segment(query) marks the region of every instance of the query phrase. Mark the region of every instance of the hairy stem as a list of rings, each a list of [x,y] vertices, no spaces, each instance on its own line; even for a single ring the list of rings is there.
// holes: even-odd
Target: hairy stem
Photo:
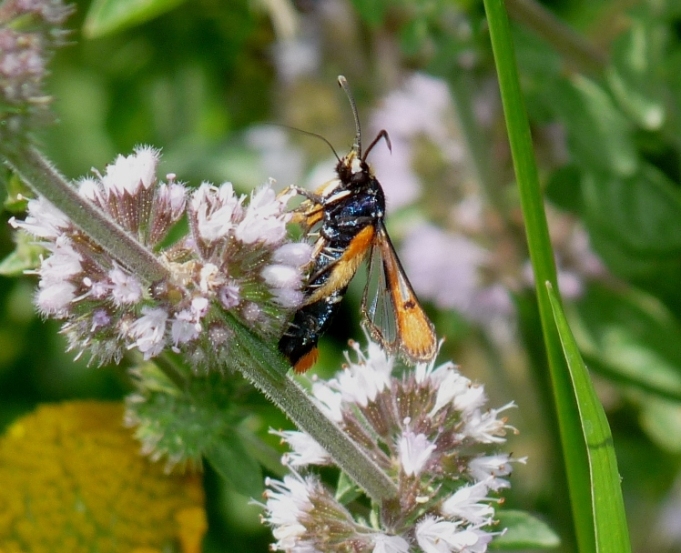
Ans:
[[[279,353],[236,321],[232,320],[232,326],[236,333],[238,352],[234,357],[241,360],[236,366],[248,380],[260,390],[292,420],[300,430],[304,431],[316,440],[329,454],[340,468],[375,501],[382,503],[396,497],[398,492],[395,484],[368,455],[340,429],[333,421],[328,418],[297,383],[285,374],[290,368]]]
[[[34,191],[47,199],[102,248],[114,259],[148,284],[166,277],[168,269],[149,251],[99,209],[78,193],[40,152],[31,146],[13,151],[5,152],[5,158],[9,164]]]

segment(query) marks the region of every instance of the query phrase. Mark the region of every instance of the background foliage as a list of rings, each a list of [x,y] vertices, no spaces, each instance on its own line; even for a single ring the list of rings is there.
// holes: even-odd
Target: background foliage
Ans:
[[[506,505],[539,513],[563,536],[565,552],[572,549],[558,443],[546,390],[547,375],[512,174],[482,4],[475,1],[311,1],[230,2],[161,0],[143,3],[118,1],[80,2],[71,23],[73,44],[56,54],[49,84],[60,122],[41,137],[42,147],[68,177],[75,178],[144,142],[164,149],[164,169],[191,183],[232,181],[243,192],[273,176],[281,184],[320,185],[334,165],[326,144],[298,132],[262,125],[275,122],[323,135],[342,153],[352,144],[353,124],[347,102],[334,83],[339,72],[347,77],[357,97],[368,141],[385,125],[396,145],[387,165],[400,168],[394,173],[378,172],[389,199],[388,223],[409,273],[446,342],[443,354],[461,363],[465,373],[484,382],[496,405],[514,399],[520,408],[510,416],[521,434],[511,441],[514,453],[529,456],[528,466],[518,466]],[[538,5],[509,0],[520,71],[549,210],[569,319],[607,411],[614,436],[634,551],[681,551],[681,486],[678,478],[681,447],[681,262],[681,82],[681,7],[672,0],[651,2],[561,0]],[[76,398],[119,399],[133,388],[123,367],[87,368],[87,360],[73,361],[54,325],[37,319],[30,304],[33,282],[3,279],[0,286],[0,420],[4,425],[43,402]],[[266,550],[269,532],[258,524],[257,511],[208,469],[203,479],[209,503],[209,533],[204,550]],[[430,133],[416,108],[435,96],[397,95],[416,71],[446,82],[451,109],[442,120],[448,134]],[[336,370],[345,340],[360,337],[357,312],[362,282],[355,284],[331,335],[323,342],[320,373]],[[262,433],[285,422],[265,401],[254,397],[253,429]],[[472,242],[484,260],[475,266],[473,285],[466,289],[467,272],[429,264],[433,258],[447,258],[455,268],[472,266]],[[567,247],[575,228],[586,229],[591,250]],[[493,301],[480,291],[503,289],[511,301]],[[407,169],[418,175],[416,191],[403,188]],[[7,225],[1,235],[4,254],[13,248]],[[447,234],[416,232],[426,222]],[[592,250],[601,261],[596,270],[585,262]],[[451,299],[471,295],[470,306]],[[467,249],[454,239],[467,238]]]

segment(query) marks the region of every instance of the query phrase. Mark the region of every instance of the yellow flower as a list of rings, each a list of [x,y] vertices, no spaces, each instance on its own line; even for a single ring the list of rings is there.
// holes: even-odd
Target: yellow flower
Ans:
[[[16,421],[0,439],[0,553],[37,552],[100,553],[142,551],[146,553],[171,551],[197,553],[207,527],[200,479],[193,475],[167,475],[160,466],[139,455],[139,444],[122,425],[123,404],[88,401],[78,401],[39,407],[35,412]]]

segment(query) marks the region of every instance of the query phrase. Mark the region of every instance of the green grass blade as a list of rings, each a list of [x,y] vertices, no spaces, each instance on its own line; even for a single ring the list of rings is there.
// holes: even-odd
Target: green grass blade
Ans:
[[[599,553],[626,553],[631,550],[617,465],[610,429],[603,409],[597,397],[585,365],[581,357],[574,337],[570,329],[558,297],[552,287],[547,283],[547,289],[553,312],[554,319],[561,341],[565,358],[567,362],[580,415],[583,438],[587,453],[590,476],[590,509],[594,524],[594,538],[596,549]]]
[[[519,189],[531,261],[535,277],[538,307],[551,378],[551,382],[564,460],[577,546],[581,553],[596,552],[594,521],[592,517],[592,510],[584,507],[591,501],[591,482],[589,466],[578,409],[576,403],[559,336],[554,322],[552,306],[544,283],[548,282],[557,290],[556,270],[550,241],[529,126],[523,98],[521,92],[508,19],[502,0],[484,0],[493,52],[496,64],[502,101],[516,177]]]

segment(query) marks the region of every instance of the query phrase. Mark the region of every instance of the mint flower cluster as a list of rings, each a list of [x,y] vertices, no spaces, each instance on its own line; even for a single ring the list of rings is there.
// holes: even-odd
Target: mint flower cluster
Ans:
[[[5,148],[16,141],[16,135],[21,136],[28,130],[48,121],[51,117],[47,108],[52,99],[44,93],[43,84],[47,71],[46,67],[54,49],[65,42],[65,32],[61,27],[73,10],[59,0],[6,0],[0,4],[0,107],[0,136]]]
[[[436,367],[434,362],[419,365],[396,377],[396,360],[385,353],[378,344],[370,343],[366,353],[353,343],[355,361],[348,356],[346,368],[329,382],[315,381],[311,389],[315,400],[325,413],[363,449],[397,485],[397,500],[373,508],[369,517],[358,518],[309,469],[309,465],[329,465],[333,460],[309,435],[295,431],[277,432],[292,448],[281,460],[292,472],[281,480],[268,479],[264,519],[272,528],[276,541],[272,549],[289,552],[366,552],[483,553],[493,537],[504,530],[495,526],[495,505],[501,502],[499,492],[508,486],[512,460],[509,454],[489,451],[490,447],[504,443],[507,430],[512,429],[500,413],[512,407],[512,402],[498,410],[485,408],[487,399],[483,388],[460,374],[450,361]]]
[[[40,198],[29,201],[27,217],[22,221],[11,219],[11,225],[33,235],[48,252],[35,272],[41,278],[35,300],[42,315],[60,319],[72,350],[89,353],[96,363],[118,362],[127,349],[136,348],[149,360],[167,349],[183,354],[195,369],[208,367],[225,358],[232,336],[230,316],[263,336],[275,338],[281,333],[291,313],[303,300],[301,289],[305,269],[311,257],[311,246],[302,242],[288,242],[286,225],[291,216],[286,210],[287,196],[277,196],[269,182],[248,196],[236,194],[230,182],[217,186],[204,182],[194,191],[177,182],[171,173],[163,183],[155,177],[161,153],[151,148],[141,147],[128,157],[120,156],[100,174],[76,182],[80,196],[95,205],[150,252],[168,269],[169,278],[145,284],[125,266],[125,260],[112,258],[47,200]],[[171,242],[169,232],[185,217],[190,231]]]

